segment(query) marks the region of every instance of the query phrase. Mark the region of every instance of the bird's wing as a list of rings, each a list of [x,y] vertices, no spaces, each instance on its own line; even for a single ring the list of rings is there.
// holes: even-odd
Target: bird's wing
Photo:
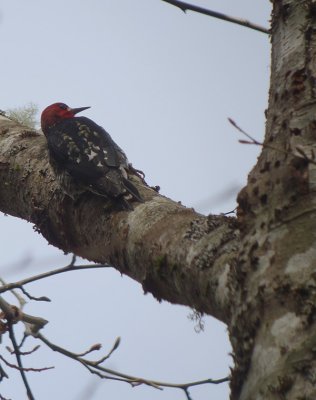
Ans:
[[[105,174],[112,168],[118,168],[127,163],[127,159],[123,151],[116,144],[108,133],[101,127],[86,117],[77,117],[75,118],[67,119],[56,125],[52,129],[51,134],[47,135],[48,146],[51,154],[72,176],[87,180],[96,179]]]
[[[88,126],[92,132],[93,130],[93,135],[92,139],[95,145],[103,149],[105,153],[105,158],[107,166],[118,167],[126,164],[127,167],[128,161],[126,155],[122,149],[116,144],[108,132],[106,132],[104,128],[98,125],[93,121],[85,117],[78,117],[74,119],[83,126]]]

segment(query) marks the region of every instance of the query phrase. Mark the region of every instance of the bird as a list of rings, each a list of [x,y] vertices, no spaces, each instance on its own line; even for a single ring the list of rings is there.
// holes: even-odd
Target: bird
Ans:
[[[41,114],[41,128],[46,138],[47,142],[50,164],[54,172],[60,187],[65,194],[75,200],[84,192],[88,191],[100,196],[108,198],[125,209],[129,210],[133,209],[130,200],[144,202],[138,190],[128,177],[128,173],[137,174],[135,170],[129,162],[125,153],[114,141],[108,132],[89,118],[75,115],[91,107],[84,107],[72,108],[61,102],[57,102],[46,107]]]

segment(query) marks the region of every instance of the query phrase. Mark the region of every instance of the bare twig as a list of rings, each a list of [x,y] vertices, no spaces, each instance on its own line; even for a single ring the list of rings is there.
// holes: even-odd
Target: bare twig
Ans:
[[[8,379],[9,377],[1,365],[0,366],[0,382],[4,379],[2,378],[6,378]]]
[[[2,311],[6,319],[11,321],[19,317],[19,310],[17,307],[13,306],[6,301],[1,295],[0,298],[0,308]]]
[[[26,323],[31,325],[31,327],[32,333],[36,332],[44,327],[48,322],[46,319],[39,317],[34,316],[21,312],[20,320]]]
[[[136,386],[144,384],[159,389],[165,387],[182,389],[188,397],[188,388],[195,386],[206,384],[218,384],[229,381],[229,377],[217,380],[209,379],[194,382],[174,384],[172,383],[149,380],[129,375],[101,366],[100,363],[102,359],[97,361],[92,361],[81,357],[74,353],[51,342],[39,332],[33,336],[38,338],[49,347],[49,348],[77,361],[85,367],[93,374],[95,374],[101,378],[123,381],[132,385],[132,386]],[[117,347],[118,339],[115,343],[109,354],[111,354]]]
[[[73,267],[75,264],[77,257],[74,253],[72,256],[72,259],[68,266],[69,267]]]
[[[189,391],[187,387],[183,388],[183,390],[185,393],[187,400],[192,400],[191,396],[190,395]]]
[[[18,301],[20,305],[20,308],[23,309],[23,308],[26,303],[25,299],[18,293],[14,290],[12,290],[12,294],[15,296]],[[6,283],[3,278],[0,278],[0,283],[1,281],[2,285],[6,285]]]
[[[2,315],[0,315],[0,319],[5,319],[12,324],[21,321],[32,325],[32,329],[33,333],[43,328],[48,322],[48,321],[40,317],[33,316],[25,313],[20,309],[10,304],[0,295],[0,308],[2,311]]]
[[[96,361],[95,362],[96,366],[97,365],[102,363],[109,358],[112,354],[119,346],[121,339],[122,338],[118,337],[117,338],[112,348],[107,355]]]
[[[6,284],[0,287],[0,293],[2,293],[17,288],[21,289],[22,286],[32,282],[40,280],[48,277],[66,272],[73,271],[91,269],[106,268],[110,268],[111,266],[107,264],[96,264],[82,265],[76,266],[71,263],[64,267],[54,270],[53,270],[40,274],[15,282]]]
[[[34,321],[34,317],[38,328],[39,320],[41,324],[44,327],[42,318],[35,317],[24,314],[21,310],[16,307],[11,305],[5,300],[0,296],[0,307],[2,311],[1,319],[7,320],[6,329],[8,330],[11,342],[13,346],[14,352],[17,362],[17,366],[9,362],[0,354],[0,359],[8,366],[12,368],[18,369],[21,375],[27,394],[28,400],[35,400],[28,382],[25,372],[30,371],[34,371],[38,372],[51,368],[24,368],[22,363],[21,354],[15,336],[13,326],[16,322],[24,320],[25,322]]]
[[[250,141],[254,144],[258,145],[262,145],[262,143],[257,141],[257,140],[250,135],[246,132],[240,127],[237,124],[232,118],[228,118],[228,121],[240,132],[250,139]]]
[[[23,366],[20,353],[19,354],[19,350],[15,337],[13,327],[11,323],[9,323],[9,328],[8,326],[10,338],[14,349],[20,373],[26,389],[28,398],[30,400],[35,400],[33,394],[26,377],[25,371],[23,368]],[[0,356],[3,361],[8,365],[7,362]],[[10,365],[9,365],[11,368],[14,366]]]
[[[19,288],[23,293],[26,296],[31,300],[40,301],[44,301],[49,302],[51,301],[48,297],[44,296],[39,297],[35,297],[28,293],[23,287],[24,286],[20,286]]]
[[[161,390],[165,387],[181,389],[186,395],[188,400],[192,400],[189,393],[189,387],[206,384],[217,384],[229,381],[229,377],[217,380],[208,379],[204,380],[180,384],[176,384],[145,379],[129,375],[107,368],[102,365],[112,354],[119,346],[121,338],[117,338],[108,354],[96,360],[89,360],[83,357],[94,351],[102,349],[100,344],[95,344],[86,351],[82,353],[74,353],[51,342],[39,332],[48,321],[44,319],[23,313],[22,310],[8,303],[0,296],[0,308],[3,312],[0,315],[0,323],[3,319],[4,332],[9,331],[10,337],[14,350],[8,350],[16,356],[17,365],[10,363],[0,355],[0,359],[8,366],[19,370],[27,392],[28,399],[35,400],[26,377],[26,372],[31,371],[39,372],[55,367],[35,368],[27,368],[23,367],[21,356],[32,353],[37,350],[39,346],[37,346],[32,350],[24,353],[20,350],[27,336],[30,335],[41,340],[45,344],[52,350],[60,353],[82,364],[89,372],[98,376],[103,379],[107,379],[125,382],[133,386],[146,385]],[[58,274],[65,272],[84,269],[105,268],[110,267],[110,265],[97,264],[91,265],[75,266],[76,257],[73,256],[72,261],[65,267],[34,276],[14,283],[4,284],[0,289],[0,293],[17,288],[21,290],[28,298],[36,300],[43,300],[43,298],[37,298],[32,296],[24,289],[23,285]],[[14,333],[13,324],[23,320],[26,326],[26,330],[22,341],[20,345],[17,344]],[[3,372],[2,377],[8,376]]]
[[[36,345],[34,348],[28,351],[23,351],[19,350],[19,352],[19,354],[24,356],[25,355],[29,355],[33,353],[39,349],[40,347],[40,345]],[[10,347],[6,346],[7,349],[11,354],[15,354],[15,350],[11,349]],[[20,345],[18,345],[18,347],[20,350]]]
[[[267,34],[269,34],[269,30],[266,28],[259,25],[253,23],[247,20],[233,17],[214,11],[190,4],[182,1],[174,0],[161,0],[181,9],[184,13],[188,10],[213,17],[233,23]]]
[[[35,368],[31,367],[25,367],[18,365],[12,364],[1,355],[0,354],[0,359],[9,367],[18,370],[22,370],[25,372],[41,372],[55,368],[54,366],[50,367]],[[15,352],[12,354],[16,354]]]
[[[94,351],[99,351],[101,349],[102,345],[98,343],[99,344],[95,344],[90,347],[87,351],[80,353],[75,354],[79,357],[82,357],[88,354],[89,354]]]
[[[115,381],[123,382],[128,383],[133,387],[141,384],[140,382],[136,383],[132,381],[127,380],[127,379],[114,376],[108,375],[97,370],[83,363],[81,364],[92,374],[97,376],[102,379],[107,379]],[[152,386],[160,390],[163,388]]]
[[[30,335],[26,332],[25,331],[22,339],[19,345],[18,346],[20,350],[23,346],[26,340],[29,336]]]
[[[55,368],[54,366],[48,367],[37,368],[29,367],[25,367],[18,365],[12,364],[1,355],[0,354],[0,359],[9,367],[20,371],[22,370],[25,372],[41,372]],[[14,354],[16,354],[15,351]]]
[[[246,136],[246,137],[251,140],[239,140],[239,143],[246,144],[256,145],[261,146],[264,148],[267,148],[287,155],[291,155],[297,157],[305,159],[308,162],[316,165],[315,155],[313,149],[311,152],[312,157],[308,157],[304,150],[299,147],[296,147],[296,150],[300,155],[295,154],[293,151],[290,151],[280,148],[261,142],[258,141],[253,137],[242,129],[233,119],[229,118],[228,117],[228,121],[240,132]]]

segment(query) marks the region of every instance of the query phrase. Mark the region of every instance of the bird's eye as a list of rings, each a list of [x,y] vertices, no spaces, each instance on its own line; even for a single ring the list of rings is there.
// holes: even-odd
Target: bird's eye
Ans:
[[[66,104],[62,103],[60,103],[59,106],[60,109],[64,109],[64,110],[68,108],[68,106]]]

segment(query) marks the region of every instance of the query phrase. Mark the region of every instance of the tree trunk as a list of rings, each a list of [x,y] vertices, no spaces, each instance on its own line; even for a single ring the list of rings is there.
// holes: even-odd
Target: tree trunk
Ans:
[[[315,355],[316,345],[315,327],[316,307],[316,201],[315,197],[316,181],[316,168],[312,160],[316,142],[316,101],[315,97],[316,59],[316,2],[307,0],[301,1],[288,0],[284,1],[273,1],[272,24],[272,63],[266,135],[263,150],[255,167],[250,173],[247,186],[239,195],[239,215],[243,225],[241,251],[239,255],[238,272],[241,283],[238,300],[229,325],[230,336],[234,350],[235,368],[232,381],[232,399],[246,400],[255,399],[316,399]]]
[[[214,316],[227,324],[232,344],[235,364],[231,380],[232,400],[273,399],[316,399],[316,374],[315,365],[316,337],[315,333],[316,301],[316,166],[313,160],[316,140],[315,62],[316,58],[316,3],[311,0],[275,0],[272,18],[272,64],[267,129],[263,149],[257,164],[250,173],[248,183],[238,196],[238,217],[212,216],[205,217],[158,194],[139,180],[135,182],[145,199],[145,204],[135,204],[134,211],[127,212],[119,211],[97,196],[85,194],[75,203],[58,189],[48,162],[45,138],[18,125],[4,116],[0,117],[0,209],[4,212],[31,221],[49,242],[67,252],[71,252],[97,262],[109,262],[120,271],[141,283],[145,291],[150,291],[158,298],[185,305]]]

